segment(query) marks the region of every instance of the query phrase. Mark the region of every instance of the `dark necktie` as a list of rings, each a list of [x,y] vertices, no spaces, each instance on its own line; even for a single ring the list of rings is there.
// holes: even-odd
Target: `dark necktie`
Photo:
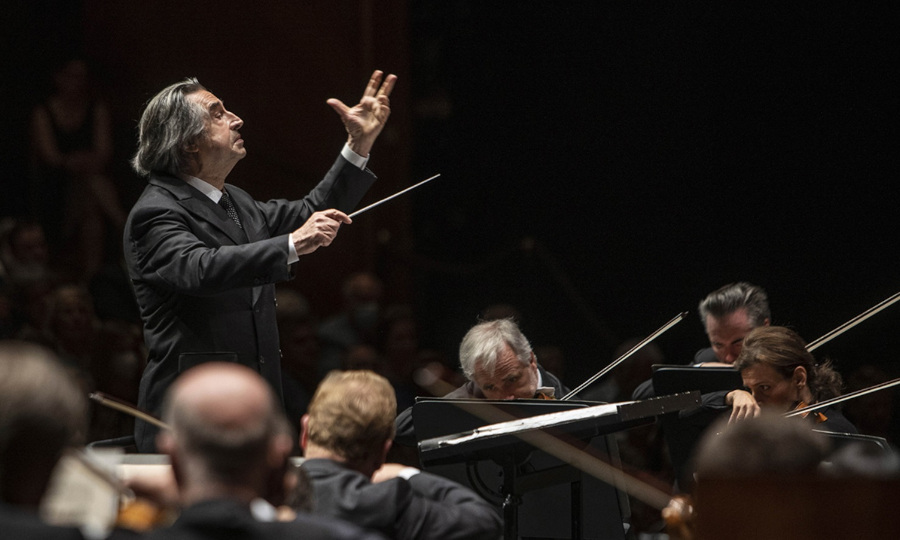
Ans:
[[[223,190],[223,193],[219,203],[226,211],[230,218],[236,223],[238,227],[242,229],[242,226],[234,205],[232,200],[228,192]]]

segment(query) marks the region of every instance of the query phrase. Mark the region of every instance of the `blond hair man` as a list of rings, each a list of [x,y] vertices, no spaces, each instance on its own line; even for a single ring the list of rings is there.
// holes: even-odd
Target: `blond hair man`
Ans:
[[[370,371],[333,371],[323,380],[312,399],[308,413],[302,419],[301,445],[306,459],[302,465],[314,488],[316,513],[345,520],[367,528],[377,530],[397,540],[436,538],[446,539],[497,539],[502,533],[502,523],[494,508],[472,491],[450,480],[409,467],[384,463],[393,440],[396,405],[394,390],[386,379]]]

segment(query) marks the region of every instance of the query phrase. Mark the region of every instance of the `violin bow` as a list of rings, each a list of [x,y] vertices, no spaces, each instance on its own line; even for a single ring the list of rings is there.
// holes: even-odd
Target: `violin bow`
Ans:
[[[897,302],[900,298],[900,291],[895,294],[836,328],[810,343],[806,347],[810,352],[846,331]]]
[[[561,400],[568,400],[593,383],[627,359],[639,350],[679,322],[689,313],[686,311],[679,314],[657,330],[634,346],[621,356],[599,372],[560,399]]]
[[[829,406],[847,401],[872,393],[900,385],[900,377],[889,381],[874,385],[863,389],[822,401],[812,405],[783,414],[785,418],[803,415],[825,408]]]
[[[655,486],[615,465],[609,463],[591,451],[565,437],[561,437],[541,430],[515,434],[518,438],[574,467],[619,489],[625,493],[658,510],[666,508],[672,500],[672,495],[659,486]],[[517,420],[522,420],[497,407],[487,409],[468,407],[470,401],[480,400],[462,400],[455,404],[473,415],[492,424]],[[433,371],[426,367],[416,371],[416,382],[436,396],[444,395],[453,390],[453,386],[440,379]]]
[[[152,424],[162,429],[170,429],[170,426],[148,413],[143,411],[132,405],[126,402],[107,395],[101,392],[93,392],[89,394],[89,399],[107,407],[120,411]]]

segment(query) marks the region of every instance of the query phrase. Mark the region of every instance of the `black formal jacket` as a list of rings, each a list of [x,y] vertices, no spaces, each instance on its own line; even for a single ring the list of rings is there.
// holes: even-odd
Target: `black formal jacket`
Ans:
[[[234,361],[257,370],[281,397],[282,393],[279,340],[275,316],[275,283],[292,278],[288,263],[289,234],[301,226],[313,212],[333,207],[349,213],[375,180],[374,175],[339,157],[324,179],[301,201],[256,201],[246,192],[232,185],[225,185],[235,204],[243,229],[237,226],[222,208],[198,190],[177,177],[154,174],[129,215],[124,234],[124,253],[130,278],[141,314],[149,361],[141,379],[138,407],[153,414],[159,414],[164,393],[180,372],[200,362],[215,360]],[[138,420],[135,430],[136,443],[141,452],[154,452],[156,427]]]
[[[148,540],[223,540],[227,539],[254,540],[385,540],[382,536],[372,531],[366,531],[352,524],[319,516],[299,513],[296,520],[288,522],[267,522],[257,521],[246,506],[228,499],[202,501],[183,510],[171,526],[153,531],[142,537]]]
[[[312,484],[315,498],[315,513],[348,521],[368,529],[375,529],[396,540],[428,540],[432,539],[451,540],[497,540],[502,534],[502,521],[494,508],[471,490],[443,477],[421,472],[408,479],[398,478],[373,484],[368,477],[329,459],[307,459],[301,466],[306,472]]]
[[[72,527],[60,527],[47,524],[42,521],[37,514],[29,510],[8,505],[0,502],[0,538],[20,540],[85,540],[78,528]]]

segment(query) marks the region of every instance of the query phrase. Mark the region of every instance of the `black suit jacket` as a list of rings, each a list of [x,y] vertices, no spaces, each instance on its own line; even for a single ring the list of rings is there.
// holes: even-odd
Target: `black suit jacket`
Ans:
[[[200,502],[183,510],[176,521],[169,527],[158,529],[143,537],[148,540],[221,540],[225,539],[258,540],[304,539],[317,540],[384,540],[381,535],[338,520],[305,514],[298,514],[297,519],[290,522],[263,522],[255,520],[247,507],[235,501],[221,499]]]
[[[301,465],[311,481],[315,498],[315,513],[348,521],[369,529],[377,530],[396,540],[430,539],[453,540],[496,540],[502,535],[502,521],[493,507],[472,491],[450,480],[424,472],[416,474],[408,480],[397,478],[374,484],[366,476],[329,459],[308,459]]]
[[[180,372],[200,362],[215,360],[235,361],[258,371],[281,397],[280,349],[275,317],[275,283],[292,278],[288,264],[288,235],[302,225],[314,211],[333,208],[348,212],[357,204],[376,178],[340,157],[322,181],[302,200],[255,201],[248,193],[232,185],[225,185],[233,200],[242,223],[243,230],[230,219],[224,209],[189,184],[176,177],[152,174],[147,186],[130,213],[125,229],[124,250],[129,275],[141,313],[149,360],[141,380],[138,407],[158,415],[165,391]],[[138,420],[135,430],[137,448],[143,452],[153,452],[156,428]]]
[[[85,540],[78,528],[72,527],[58,527],[44,523],[37,514],[27,509],[10,506],[0,502],[0,538],[22,540]]]

